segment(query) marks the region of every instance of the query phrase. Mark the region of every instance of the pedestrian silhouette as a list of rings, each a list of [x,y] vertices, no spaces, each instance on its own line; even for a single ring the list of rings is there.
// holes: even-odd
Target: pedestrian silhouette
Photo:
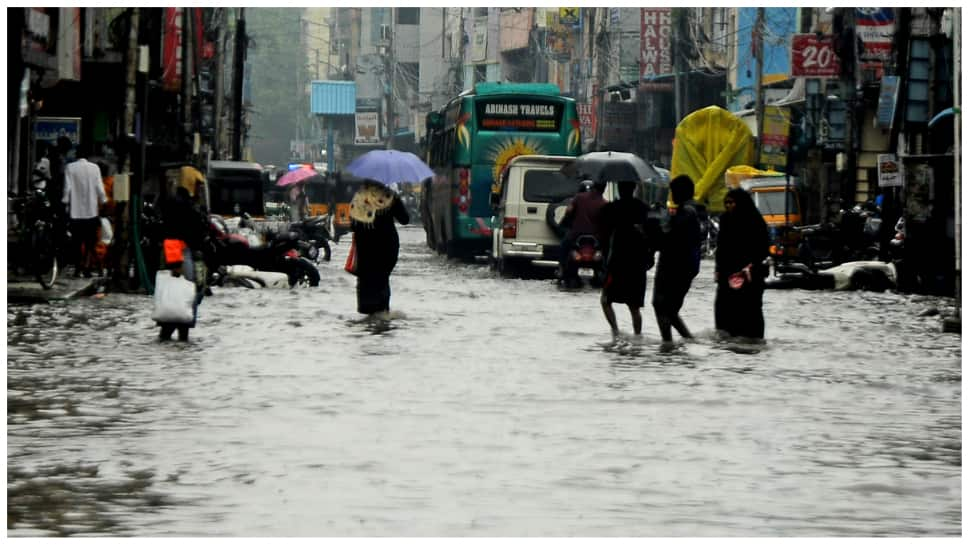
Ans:
[[[679,315],[686,295],[700,268],[700,248],[701,240],[699,215],[693,202],[694,183],[688,176],[682,175],[673,179],[669,186],[672,199],[676,207],[663,226],[657,270],[654,279],[653,306],[663,342],[668,343],[672,341],[672,327],[684,338],[692,338],[691,333]]]
[[[762,307],[767,269],[763,262],[767,258],[770,241],[766,223],[748,193],[741,189],[734,189],[728,192],[724,200],[725,211],[721,216],[720,228],[715,256],[715,276],[717,287],[715,302],[715,325],[719,332],[730,336],[757,339],[763,339],[765,325]]]

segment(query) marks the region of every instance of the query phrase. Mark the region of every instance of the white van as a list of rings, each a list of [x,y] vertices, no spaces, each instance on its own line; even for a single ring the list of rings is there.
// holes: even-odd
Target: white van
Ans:
[[[520,155],[511,160],[503,174],[500,195],[492,197],[497,199],[493,221],[492,265],[503,275],[515,275],[533,267],[555,269],[559,262],[561,238],[554,232],[547,219],[547,208],[559,205],[576,194],[578,187],[576,180],[561,173],[561,168],[576,158],[567,156],[531,155]],[[555,222],[559,222],[565,211],[565,206],[555,210]]]

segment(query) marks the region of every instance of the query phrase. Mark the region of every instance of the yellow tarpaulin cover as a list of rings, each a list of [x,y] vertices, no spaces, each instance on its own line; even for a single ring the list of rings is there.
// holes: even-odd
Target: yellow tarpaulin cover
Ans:
[[[730,166],[726,171],[724,177],[727,188],[731,189],[739,187],[742,181],[758,177],[783,177],[784,173],[772,170],[763,170],[747,165]]]
[[[676,129],[671,169],[671,178],[681,175],[688,175],[695,183],[694,200],[707,207],[708,211],[715,213],[723,212],[723,199],[728,190],[724,181],[724,174],[730,166],[751,164],[754,153],[754,140],[750,130],[744,122],[729,112],[716,106],[711,106],[693,112],[682,120]]]

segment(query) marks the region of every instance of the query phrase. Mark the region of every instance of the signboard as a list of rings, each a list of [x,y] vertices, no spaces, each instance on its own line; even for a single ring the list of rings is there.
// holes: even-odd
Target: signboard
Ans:
[[[588,138],[592,138],[596,133],[595,111],[592,104],[585,102],[576,102],[577,112],[581,126],[581,133]]]
[[[564,25],[570,25],[574,26],[580,24],[580,9],[577,7],[571,7],[567,8],[559,7],[559,24]]]
[[[862,42],[863,49],[859,56],[860,61],[872,60],[886,62],[891,60],[895,28],[894,13],[892,8],[855,8],[856,20],[855,30],[858,40]]]
[[[899,76],[884,76],[880,85],[880,90],[877,109],[877,126],[886,129],[891,129],[894,120],[899,90]]]
[[[604,106],[604,115],[602,133],[602,144],[608,149],[620,151],[633,151],[635,147],[636,104],[627,102],[606,102]]]
[[[647,78],[663,74],[668,74],[672,72],[671,39],[671,8],[641,8],[641,47],[640,70],[641,78]]]
[[[488,24],[476,24],[474,27],[474,34],[472,44],[470,61],[477,62],[485,61],[487,57],[487,48]]]
[[[878,162],[877,170],[878,172],[878,187],[899,187],[903,186],[902,163],[896,158],[895,154],[880,154],[877,156]]]
[[[840,61],[833,48],[835,41],[833,35],[824,35],[820,37],[815,34],[796,34],[792,36],[791,57],[791,76],[796,77],[820,77],[831,78],[838,77],[840,73]]]
[[[182,49],[181,45],[182,35],[182,8],[164,8],[164,17],[162,33],[162,80],[163,88],[168,91],[179,91],[181,87],[181,77]]]
[[[514,131],[559,132],[563,106],[559,103],[548,103],[535,101],[529,102],[521,102],[513,99],[503,100],[480,101],[476,103],[476,111],[479,130],[504,131]]]
[[[355,112],[355,144],[375,144],[380,143],[379,126],[379,117],[378,112]]]
[[[790,111],[787,107],[766,106],[761,134],[761,151],[760,164],[767,167],[771,167],[783,171],[787,161],[790,121]]]
[[[27,32],[28,48],[33,51],[46,52],[50,41],[49,37],[50,31],[50,16],[42,10],[46,8],[35,8],[28,9],[27,28]]]
[[[45,141],[52,145],[56,143],[57,138],[61,136],[65,136],[70,139],[75,148],[80,144],[81,118],[77,117],[36,117],[34,125],[34,133],[36,142]]]

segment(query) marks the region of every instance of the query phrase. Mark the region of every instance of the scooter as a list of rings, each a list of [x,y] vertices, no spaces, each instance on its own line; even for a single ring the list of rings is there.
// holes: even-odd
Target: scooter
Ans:
[[[565,260],[565,267],[560,266],[558,274],[560,284],[568,288],[580,287],[585,279],[593,287],[601,286],[604,277],[603,256],[598,240],[594,235],[579,235],[569,250]]]
[[[245,265],[261,271],[271,271],[285,273],[288,277],[290,288],[299,283],[305,283],[314,287],[319,285],[320,274],[313,262],[299,256],[297,239],[287,235],[270,238],[265,246],[253,247],[248,239],[242,235],[229,233],[223,221],[218,216],[210,216],[209,229],[209,254],[207,264],[211,270],[217,270],[221,267],[233,265]]]

